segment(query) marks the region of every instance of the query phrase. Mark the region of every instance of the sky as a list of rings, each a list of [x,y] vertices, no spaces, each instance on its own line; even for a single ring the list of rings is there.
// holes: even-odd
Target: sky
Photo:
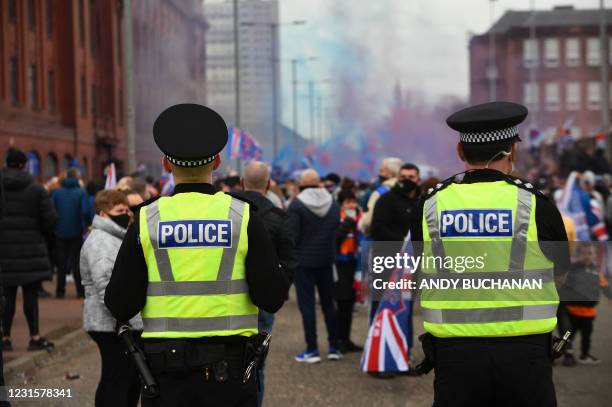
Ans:
[[[346,78],[371,105],[372,114],[382,114],[392,101],[394,84],[398,83],[430,104],[435,104],[450,96],[468,99],[468,40],[470,33],[484,33],[492,23],[490,1],[486,0],[280,0],[280,22],[305,20],[307,25],[282,27],[281,36],[281,51],[283,58],[317,57],[318,61],[301,64],[298,71],[300,81],[332,79],[331,85],[321,85],[317,88],[333,111],[345,92],[338,83]],[[285,63],[282,68],[283,110],[283,121],[290,125],[292,121],[291,96],[291,74],[289,64]],[[556,5],[572,5],[578,8],[599,8],[599,0],[534,0],[536,9],[550,9]],[[496,21],[507,10],[530,10],[531,0],[496,0],[493,4],[493,16]],[[308,118],[307,101],[303,96],[300,100],[300,117]],[[299,129],[308,135],[306,121],[300,120],[305,125]],[[606,6],[612,6],[612,0],[606,0]],[[301,92],[306,95],[306,87]]]

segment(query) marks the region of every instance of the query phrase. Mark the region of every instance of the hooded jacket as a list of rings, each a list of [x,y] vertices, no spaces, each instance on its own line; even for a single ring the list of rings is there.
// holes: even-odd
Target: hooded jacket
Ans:
[[[58,212],[59,218],[55,232],[57,236],[62,239],[68,239],[80,237],[88,223],[89,205],[89,200],[86,191],[80,187],[78,180],[74,177],[68,176],[62,181],[62,187],[54,191],[52,196],[55,207]]]
[[[54,227],[57,221],[57,215],[47,192],[42,186],[36,183],[30,174],[21,170],[8,168],[2,171],[3,201],[3,215],[0,220],[0,267],[2,271],[1,277],[4,286],[15,286],[27,284],[43,280],[51,276],[51,267],[46,242],[52,239]]]
[[[294,235],[296,246],[299,267],[315,268],[322,267],[331,267],[334,262],[336,247],[335,240],[340,221],[340,214],[339,207],[327,190],[323,188],[315,188],[309,187],[300,192],[290,205],[288,211],[290,229]]]
[[[80,255],[80,266],[81,280],[85,290],[83,325],[84,329],[89,332],[114,332],[116,321],[104,304],[104,297],[106,288],[111,277],[114,263],[127,230],[118,225],[110,219],[96,215],[93,219],[91,232],[83,244]],[[139,314],[129,322],[134,330],[143,330],[142,321]]]

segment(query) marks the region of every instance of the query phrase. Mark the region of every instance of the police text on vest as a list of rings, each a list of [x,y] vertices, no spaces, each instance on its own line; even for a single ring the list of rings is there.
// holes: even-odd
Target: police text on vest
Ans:
[[[462,209],[460,210],[442,210],[440,216],[440,237],[511,237],[513,233],[512,214],[512,209]]]
[[[203,219],[201,220],[192,220],[162,221],[158,223],[157,238],[159,249],[180,248],[222,247],[232,247],[232,224],[231,220],[215,220]]]

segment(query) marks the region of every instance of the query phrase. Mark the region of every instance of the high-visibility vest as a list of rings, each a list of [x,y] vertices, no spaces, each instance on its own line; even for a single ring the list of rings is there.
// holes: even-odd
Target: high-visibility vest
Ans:
[[[540,248],[535,217],[536,198],[532,192],[503,180],[495,182],[464,184],[451,184],[427,198],[424,204],[422,225],[423,225],[424,256],[451,258],[462,255],[481,256],[481,269],[462,270],[461,276],[456,270],[449,270],[434,261],[432,266],[422,268],[424,279],[431,278],[433,272],[436,277],[484,278],[491,279],[538,279],[543,287],[517,289],[500,288],[488,289],[445,290],[440,287],[423,289],[421,293],[421,301],[425,330],[437,337],[503,337],[547,333],[552,331],[556,325],[556,312],[559,302],[554,280],[554,265],[543,253]]]
[[[247,226],[249,221],[249,204],[220,192],[213,195],[198,193],[182,193],[169,197],[163,197],[140,209],[140,239],[148,270],[148,283],[146,303],[142,312],[144,327],[143,338],[190,338],[233,335],[252,336],[258,332],[258,309],[252,302],[249,296],[245,272],[245,259],[248,248]]]

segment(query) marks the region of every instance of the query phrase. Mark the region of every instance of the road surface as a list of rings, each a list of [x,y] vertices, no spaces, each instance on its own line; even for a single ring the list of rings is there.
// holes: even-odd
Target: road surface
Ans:
[[[306,407],[336,406],[416,407],[431,406],[433,375],[418,377],[399,377],[392,380],[376,380],[359,372],[359,354],[351,354],[339,362],[324,362],[317,365],[304,365],[294,362],[293,358],[304,346],[300,316],[293,296],[277,316],[272,347],[266,371],[266,392],[265,407],[284,407],[294,405]],[[93,406],[93,396],[99,375],[99,357],[96,347],[86,336],[74,344],[73,351],[56,357],[44,367],[21,377],[12,379],[10,385],[15,386],[22,384],[36,387],[71,388],[73,397],[69,400],[29,400],[14,402],[14,406]],[[600,314],[595,325],[593,353],[603,360],[600,366],[555,367],[555,377],[559,406],[609,406],[612,398],[612,305],[605,301],[599,307]],[[365,339],[367,326],[367,313],[365,307],[359,306],[355,314],[354,339],[360,342]],[[319,313],[318,325],[321,348],[324,354],[325,335],[323,320]],[[78,373],[80,378],[76,380],[68,380],[64,377],[67,372]],[[420,320],[417,315],[415,326],[419,326]]]

